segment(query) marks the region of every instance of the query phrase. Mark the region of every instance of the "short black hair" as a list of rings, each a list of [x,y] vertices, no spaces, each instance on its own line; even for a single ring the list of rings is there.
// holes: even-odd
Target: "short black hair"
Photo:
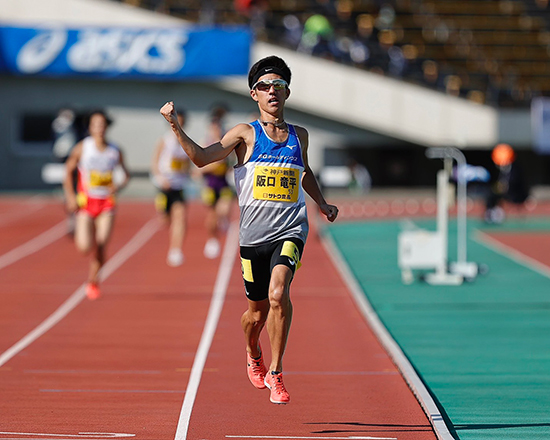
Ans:
[[[216,103],[211,107],[210,112],[210,117],[212,121],[220,120],[222,118],[227,114],[229,110],[228,106],[225,103],[221,102],[220,103]]]
[[[88,126],[90,122],[93,115],[102,115],[105,120],[107,124],[107,127],[111,125],[113,121],[107,114],[103,109],[94,109],[88,113],[88,115],[86,119],[86,126]]]
[[[275,73],[279,75],[289,84],[291,80],[291,73],[290,69],[284,60],[278,57],[273,55],[264,58],[256,62],[251,68],[248,75],[248,80],[249,88],[252,89],[252,87],[258,80],[262,76],[268,73]]]

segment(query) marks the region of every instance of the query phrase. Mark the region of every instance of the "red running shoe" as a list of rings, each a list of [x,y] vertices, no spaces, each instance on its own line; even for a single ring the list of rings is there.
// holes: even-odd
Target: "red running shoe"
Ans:
[[[260,351],[260,357],[256,359],[252,358],[247,351],[247,373],[250,380],[254,387],[261,389],[267,388],[264,382],[267,370],[264,364],[263,357],[262,353]]]
[[[94,300],[98,299],[101,295],[98,284],[93,283],[88,283],[86,287],[86,294],[89,300]]]
[[[283,381],[282,373],[273,371],[266,374],[264,382],[267,387],[271,390],[270,399],[271,402],[277,404],[286,404],[290,402],[290,396],[285,387]]]

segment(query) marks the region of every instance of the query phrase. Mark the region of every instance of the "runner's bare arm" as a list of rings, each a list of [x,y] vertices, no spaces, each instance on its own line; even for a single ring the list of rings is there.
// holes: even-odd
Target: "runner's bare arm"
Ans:
[[[166,178],[164,178],[160,172],[159,166],[159,162],[160,156],[164,148],[164,141],[161,137],[157,143],[153,154],[151,166],[151,172],[156,185],[157,185],[163,189],[167,190],[170,188],[170,184]]]
[[[65,201],[66,207],[69,212],[75,212],[78,208],[74,186],[74,173],[78,167],[78,163],[80,159],[82,150],[82,144],[80,141],[72,150],[65,164],[65,177],[63,183],[63,189],[65,197]]]
[[[113,193],[117,193],[125,187],[126,187],[130,179],[130,175],[125,163],[123,152],[119,150],[120,155],[119,164],[123,171],[125,176],[123,182],[119,185],[113,185],[112,190]]]
[[[308,139],[308,134],[307,130],[299,126],[295,126],[299,138],[302,151],[302,157],[304,165],[304,172],[302,178],[302,187],[317,204],[322,212],[331,223],[338,217],[338,210],[336,206],[327,203],[322,193],[314,174],[309,165],[307,152],[309,144]]]
[[[226,157],[239,145],[249,137],[248,132],[253,129],[248,124],[239,124],[227,132],[222,140],[204,148],[200,146],[190,138],[184,132],[177,119],[177,115],[174,107],[174,103],[170,101],[163,106],[160,111],[163,116],[170,124],[173,131],[177,137],[180,144],[191,160],[194,163],[199,167],[218,161]]]

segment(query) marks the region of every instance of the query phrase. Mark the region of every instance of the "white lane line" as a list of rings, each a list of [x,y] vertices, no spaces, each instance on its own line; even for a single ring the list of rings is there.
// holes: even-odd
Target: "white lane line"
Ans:
[[[0,355],[0,366],[4,365],[9,360],[44,334],[59,322],[80,303],[85,296],[85,284],[82,284],[54,313],[47,318],[39,325],[14,345]],[[159,228],[159,224],[157,219],[152,219],[143,226],[126,245],[121,248],[112,258],[108,260],[100,272],[99,277],[102,282],[106,279],[127,260],[145,244],[156,232]]]
[[[186,390],[175,436],[175,440],[186,440],[191,414],[204,367],[207,357],[221,313],[232,270],[238,250],[238,222],[233,222],[230,227],[227,234],[224,250],[221,260],[205,325],[191,371],[188,385]]]
[[[24,370],[23,372],[27,374],[88,374],[96,375],[97,374],[114,374],[119,375],[123,374],[134,375],[132,374],[141,375],[154,375],[163,373],[159,370]]]
[[[39,392],[52,393],[136,393],[165,394],[176,393],[180,394],[186,392],[182,390],[125,390],[103,389],[40,389]]]
[[[31,254],[45,247],[62,237],[66,234],[66,221],[64,220],[53,227],[27,242],[0,256],[0,270]]]
[[[439,440],[454,440],[434,400],[404,353],[385,327],[372,307],[357,280],[346,263],[338,248],[329,234],[325,234],[321,239],[327,253],[348,287],[358,307],[371,328],[397,367],[401,372],[405,380],[426,414]]]
[[[383,437],[361,436],[330,437],[324,436],[322,437],[308,436],[262,436],[230,435],[226,435],[225,438],[250,439],[284,439],[282,440],[291,439],[297,439],[318,440],[322,439],[337,440],[398,440],[394,437]]]
[[[26,202],[20,206],[12,208],[12,210],[6,213],[0,215],[0,227],[4,226],[28,215],[32,214],[40,209],[45,206],[44,202],[40,200],[40,196],[34,196]],[[27,209],[21,209],[24,205]]]
[[[40,433],[9,432],[0,432],[0,435],[15,435],[22,436],[53,437],[66,437],[88,438],[101,439],[118,438],[122,438],[135,437],[135,434],[119,433],[112,433],[90,432],[81,432],[77,434],[62,434]]]
[[[476,233],[473,240],[496,252],[531,270],[536,272],[545,277],[550,278],[550,267],[533,258],[526,255],[516,249],[502,243],[496,239],[476,229]]]

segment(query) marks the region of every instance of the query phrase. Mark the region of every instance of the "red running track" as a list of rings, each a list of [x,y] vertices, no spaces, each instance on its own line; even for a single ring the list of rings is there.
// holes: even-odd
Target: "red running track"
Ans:
[[[201,253],[206,237],[203,225],[204,207],[193,203],[188,209],[189,228],[184,250],[186,261],[180,269],[165,265],[168,238],[166,229],[155,230],[153,203],[122,201],[108,255],[118,262],[102,285],[103,297],[95,302],[83,299],[51,328],[6,359],[5,354],[45,320],[70,297],[79,299],[79,289],[87,274],[87,258],[78,255],[69,237],[63,236],[0,269],[0,439],[76,439],[131,438],[149,440],[212,440],[232,438],[356,438],[428,440],[436,438],[428,419],[405,382],[359,312],[347,288],[318,239],[311,233],[302,263],[292,287],[294,318],[285,360],[285,383],[292,397],[289,405],[271,405],[268,390],[256,390],[248,381],[245,369],[244,339],[239,322],[246,305],[237,257],[232,267],[227,267],[227,292],[189,413],[182,408],[201,339],[220,272],[220,260],[207,260]],[[0,258],[65,220],[59,201],[44,199],[0,199]],[[138,237],[143,240],[121,258],[119,252]],[[144,225],[149,225],[149,235],[144,235]],[[186,416],[188,425],[182,429]]]

